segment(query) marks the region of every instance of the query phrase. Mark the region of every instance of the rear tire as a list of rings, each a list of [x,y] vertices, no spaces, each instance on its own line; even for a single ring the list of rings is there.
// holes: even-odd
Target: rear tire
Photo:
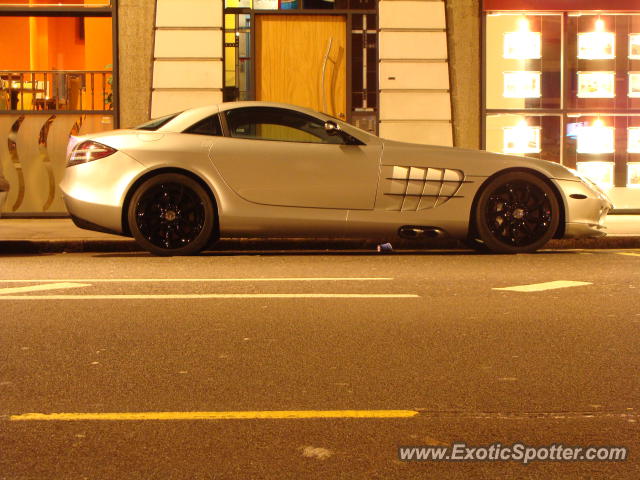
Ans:
[[[511,172],[496,177],[485,188],[478,199],[475,215],[475,222],[478,235],[486,247],[495,253],[528,253],[539,249],[551,239],[557,230],[560,218],[560,209],[558,201],[550,185],[542,179],[533,174],[525,172]]]
[[[193,255],[204,249],[212,239],[215,222],[215,211],[211,200],[207,192],[199,182],[184,175],[173,173],[157,175],[146,180],[137,188],[131,199],[128,210],[128,220],[131,232],[138,244],[143,248],[156,255],[165,256]]]

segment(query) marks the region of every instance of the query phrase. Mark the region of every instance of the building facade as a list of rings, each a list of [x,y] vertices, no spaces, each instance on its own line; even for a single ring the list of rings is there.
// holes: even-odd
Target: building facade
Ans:
[[[65,215],[58,184],[63,174],[67,135],[140,124],[152,118],[195,106],[234,100],[268,100],[299,104],[336,116],[385,138],[438,145],[478,148],[557,161],[589,174],[610,190],[617,208],[640,208],[640,190],[636,190],[635,141],[640,152],[640,134],[635,128],[635,83],[639,83],[633,50],[640,31],[631,5],[620,8],[594,0],[564,2],[477,0],[91,0],[67,0],[56,6],[40,0],[0,0],[0,41],[17,53],[0,59],[0,165],[12,188],[2,208],[3,215]],[[582,59],[580,45],[589,43],[589,22],[601,21],[602,33],[614,32],[614,58]],[[599,137],[607,145],[586,147],[582,138],[593,138],[594,127],[613,128],[613,153],[609,132]],[[614,97],[595,97],[606,82],[613,83]],[[528,51],[517,40],[531,39]],[[594,14],[596,7],[610,12]]]

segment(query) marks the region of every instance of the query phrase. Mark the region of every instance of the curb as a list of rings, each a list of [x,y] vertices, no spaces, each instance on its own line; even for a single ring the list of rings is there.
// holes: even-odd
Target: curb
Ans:
[[[330,253],[334,251],[365,250],[375,254],[379,241],[356,239],[294,239],[223,239],[215,243],[207,252],[298,252],[302,251]],[[24,240],[0,241],[0,255],[13,254],[93,253],[144,252],[133,240],[62,240]],[[640,248],[640,236],[610,236],[598,238],[552,240],[544,247],[544,250],[567,249],[617,249]],[[470,250],[467,246],[456,240],[437,239],[437,240],[408,241],[404,240],[393,242],[394,251],[439,250]]]

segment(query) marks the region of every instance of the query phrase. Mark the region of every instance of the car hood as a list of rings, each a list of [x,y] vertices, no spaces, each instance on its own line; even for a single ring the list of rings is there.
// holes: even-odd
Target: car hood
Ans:
[[[439,166],[445,165],[449,168],[462,170],[468,176],[489,176],[501,170],[517,167],[529,168],[540,172],[551,178],[574,180],[579,180],[569,169],[557,163],[532,158],[507,155],[478,150],[472,150],[460,148],[406,143],[388,140],[384,140],[381,164],[391,166],[397,165],[422,167]]]

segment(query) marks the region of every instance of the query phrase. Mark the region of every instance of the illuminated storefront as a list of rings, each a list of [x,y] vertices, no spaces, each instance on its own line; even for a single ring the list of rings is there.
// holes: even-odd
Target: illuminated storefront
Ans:
[[[51,2],[47,0],[0,0],[0,44],[3,50],[0,59],[0,168],[10,185],[10,191],[2,209],[5,215],[65,215],[66,211],[58,185],[64,173],[66,148],[69,136],[111,129],[117,124],[116,110],[117,98],[114,75],[114,39],[113,10],[108,0],[71,0]]]
[[[484,92],[483,139],[485,148],[491,151],[530,156],[558,162],[583,173],[608,191],[618,210],[640,208],[640,3],[632,1],[570,1],[484,0]]]

